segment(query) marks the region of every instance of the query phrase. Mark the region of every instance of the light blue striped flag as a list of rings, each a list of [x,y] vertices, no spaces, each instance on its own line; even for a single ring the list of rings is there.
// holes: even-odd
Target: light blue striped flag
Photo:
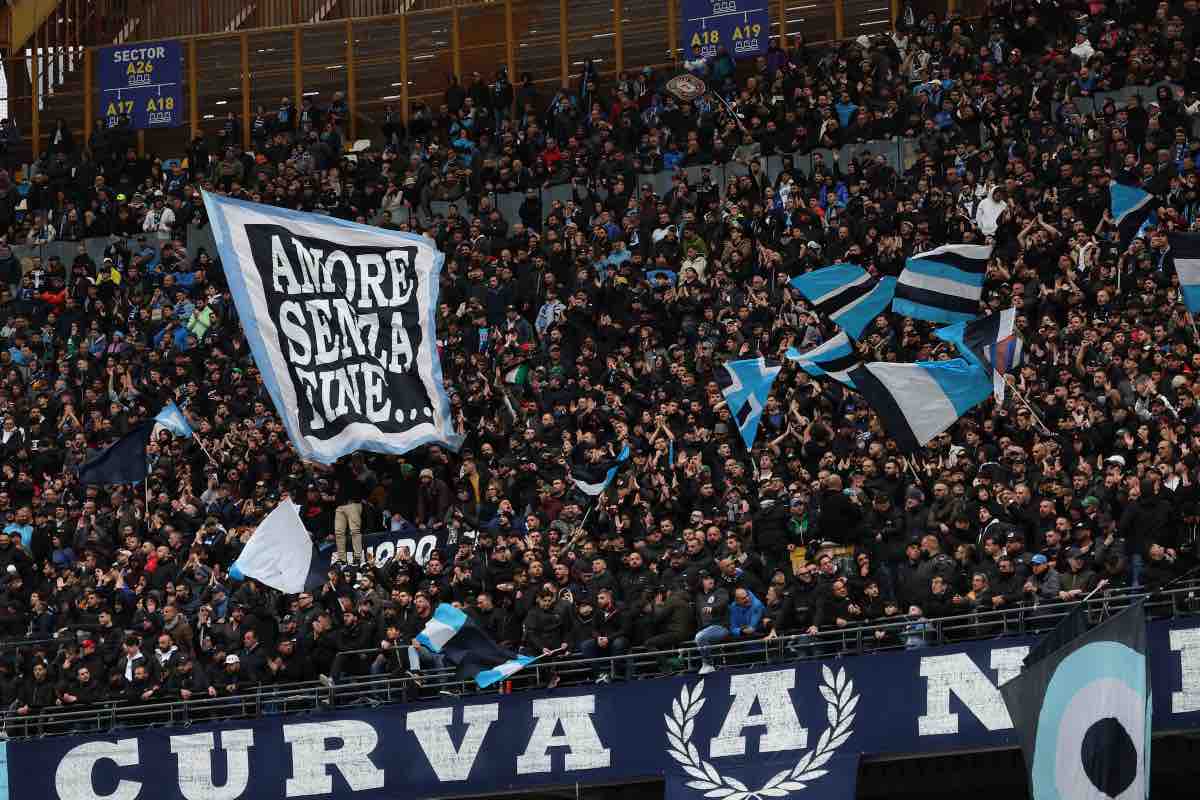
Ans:
[[[715,370],[715,378],[721,390],[747,449],[752,449],[762,415],[774,381],[782,367],[780,363],[760,357],[755,359],[748,359],[726,362],[721,369]]]
[[[1173,233],[1168,235],[1169,253],[1179,279],[1181,295],[1187,310],[1194,314],[1200,313],[1200,233]]]
[[[847,332],[843,331],[821,344],[807,351],[801,352],[794,348],[788,348],[786,355],[788,359],[794,361],[809,374],[815,377],[829,377],[854,389],[854,384],[849,375],[850,371],[862,363]]]
[[[433,615],[416,639],[418,643],[435,653],[440,653],[448,642],[452,639],[467,625],[468,621],[466,614],[448,603],[442,603],[437,606]]]
[[[931,322],[954,323],[973,320],[979,315],[987,266],[992,253],[992,246],[957,244],[944,246],[910,257],[897,282],[892,308],[895,313]]]
[[[903,453],[915,452],[952,425],[970,410],[993,395],[993,385],[990,372],[981,365],[961,358],[946,361],[907,363],[873,362],[865,364],[850,371],[856,388],[882,420],[884,428]]]
[[[816,270],[792,279],[791,286],[801,292],[815,307],[818,313],[827,317],[839,325],[851,338],[858,339],[878,315],[884,312],[893,299],[897,279],[890,276],[880,278],[871,276],[862,268],[852,264],[843,263]]]
[[[520,655],[496,667],[480,671],[475,677],[475,681],[480,688],[486,688],[517,673],[525,667],[537,661],[539,657],[525,656]]]

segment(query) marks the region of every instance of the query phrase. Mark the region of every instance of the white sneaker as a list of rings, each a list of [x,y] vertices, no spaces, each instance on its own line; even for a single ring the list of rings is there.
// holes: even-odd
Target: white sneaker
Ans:
[[[698,671],[698,675],[706,675],[711,673],[715,671],[715,667],[712,663],[704,662]]]
[[[336,552],[331,556],[330,563],[331,566],[337,565],[343,561],[343,556],[339,553]]]

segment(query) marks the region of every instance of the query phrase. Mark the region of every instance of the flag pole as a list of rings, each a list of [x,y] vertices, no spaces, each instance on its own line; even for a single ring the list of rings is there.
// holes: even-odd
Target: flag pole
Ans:
[[[214,466],[219,466],[218,462],[214,458],[204,445],[199,437],[193,434],[192,438],[208,459]]]
[[[1054,433],[1047,427],[1036,410],[1023,394],[1017,388],[1010,375],[1005,374],[1004,377],[1006,383],[1013,393],[1030,412],[1034,420],[1046,435],[1053,437]]]
[[[584,533],[587,520],[591,512],[598,504],[600,499],[604,495],[604,491],[601,494],[596,496],[593,501],[586,510],[584,516],[581,520],[575,533],[565,547],[563,551],[564,555],[573,551],[573,550],[580,538]]]

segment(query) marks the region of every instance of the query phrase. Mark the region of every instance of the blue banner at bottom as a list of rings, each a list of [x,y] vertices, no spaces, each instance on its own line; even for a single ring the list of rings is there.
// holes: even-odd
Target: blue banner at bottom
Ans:
[[[671,800],[830,797],[852,797],[860,756],[924,754],[1016,745],[1017,740],[998,686],[1016,676],[1033,638],[1009,637],[951,647],[893,651],[826,661],[783,662],[755,668],[591,687],[450,698],[344,713],[259,718],[215,724],[7,742],[7,782],[12,797],[78,800],[233,800],[244,797],[385,800],[498,794],[541,787],[583,785],[663,778]],[[1150,623],[1148,628],[1155,731],[1200,728],[1200,619]]]

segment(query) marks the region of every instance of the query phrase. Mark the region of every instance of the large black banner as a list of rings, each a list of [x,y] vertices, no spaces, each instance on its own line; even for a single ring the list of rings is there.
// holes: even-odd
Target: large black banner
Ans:
[[[205,194],[205,200],[223,266],[256,363],[293,443],[304,457],[328,463],[355,449],[399,454],[431,441],[457,446],[443,383],[436,342],[435,317],[442,255],[429,240],[409,234]]]

